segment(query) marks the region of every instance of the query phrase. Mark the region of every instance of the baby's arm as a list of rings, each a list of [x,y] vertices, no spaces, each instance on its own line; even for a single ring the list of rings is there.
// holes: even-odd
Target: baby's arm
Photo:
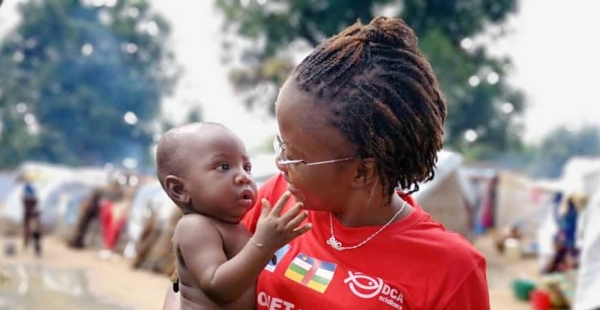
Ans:
[[[257,278],[276,250],[310,229],[310,225],[299,226],[306,217],[306,213],[300,213],[300,205],[296,206],[283,215],[279,215],[287,197],[280,200],[272,210],[268,204],[263,205],[263,211],[257,232],[261,232],[259,240],[250,240],[239,253],[229,260],[223,251],[223,241],[218,231],[211,221],[200,215],[185,215],[178,224],[175,232],[177,243],[187,270],[192,274],[198,286],[208,298],[219,304],[226,304],[236,300],[251,287],[255,284]]]

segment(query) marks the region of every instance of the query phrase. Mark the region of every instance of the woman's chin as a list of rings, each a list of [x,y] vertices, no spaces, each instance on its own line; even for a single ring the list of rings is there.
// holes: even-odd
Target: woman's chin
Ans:
[[[301,191],[292,185],[293,184],[288,183],[288,190],[292,195],[293,196],[297,199],[297,197],[303,196]]]
[[[295,201],[295,203],[303,203],[303,209],[307,210],[322,211],[329,211],[329,204],[325,203],[313,196],[308,196],[302,191],[290,184],[289,183],[288,189]]]
[[[304,203],[306,202],[306,198],[304,194],[298,189],[294,187],[294,186],[290,184],[288,187],[289,192],[290,192],[295,200],[296,203]]]
[[[306,202],[306,197],[301,193],[292,194],[292,195],[296,203],[301,203],[305,204]]]

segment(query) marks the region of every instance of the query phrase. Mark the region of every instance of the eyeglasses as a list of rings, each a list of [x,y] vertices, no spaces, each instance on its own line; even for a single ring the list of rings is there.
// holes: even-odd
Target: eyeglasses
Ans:
[[[277,157],[278,157],[278,165],[292,165],[303,164],[307,166],[310,166],[326,164],[345,161],[356,159],[355,157],[350,157],[323,161],[313,162],[309,163],[303,160],[299,159],[291,160],[287,159],[283,156],[283,152],[285,149],[285,145],[280,136],[277,134],[273,143],[273,147]]]

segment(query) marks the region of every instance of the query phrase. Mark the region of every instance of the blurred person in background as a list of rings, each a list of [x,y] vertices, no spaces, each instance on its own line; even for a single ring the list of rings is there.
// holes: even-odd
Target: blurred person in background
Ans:
[[[24,181],[22,198],[23,208],[23,246],[25,250],[29,245],[30,239],[33,239],[36,253],[41,253],[41,235],[42,231],[41,218],[41,213],[38,209],[38,199],[35,187],[29,178],[24,176]]]
[[[581,212],[587,203],[587,198],[582,193],[572,193],[565,195],[561,193],[557,193],[555,199],[561,199],[560,203],[554,208],[555,212],[556,224],[558,229],[554,238],[554,246],[555,252],[552,259],[542,269],[542,273],[547,274],[547,273],[562,272],[578,268],[579,250],[577,246],[577,236],[579,217]]]
[[[81,207],[81,210],[77,221],[76,228],[70,241],[69,242],[69,247],[81,249],[85,247],[85,238],[91,223],[99,218],[101,202],[106,191],[103,186],[99,186],[92,191],[92,192],[84,201]]]

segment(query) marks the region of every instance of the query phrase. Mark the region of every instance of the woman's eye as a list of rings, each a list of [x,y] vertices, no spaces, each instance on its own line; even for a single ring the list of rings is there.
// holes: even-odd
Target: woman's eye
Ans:
[[[215,168],[218,170],[222,170],[226,171],[230,169],[230,168],[229,164],[225,163],[219,165]]]
[[[295,157],[292,155],[291,156],[287,153],[289,152],[284,152],[283,151],[282,156],[280,156],[282,159],[287,160],[291,160]]]

